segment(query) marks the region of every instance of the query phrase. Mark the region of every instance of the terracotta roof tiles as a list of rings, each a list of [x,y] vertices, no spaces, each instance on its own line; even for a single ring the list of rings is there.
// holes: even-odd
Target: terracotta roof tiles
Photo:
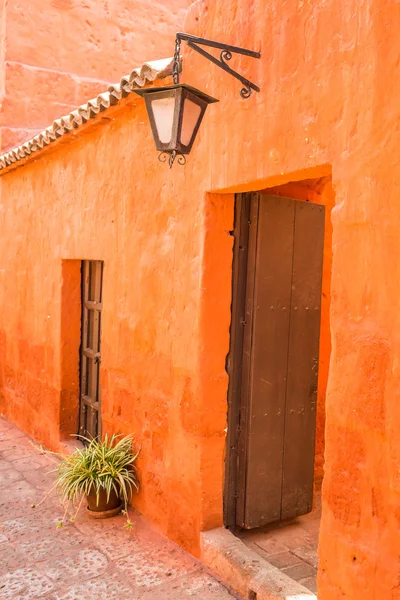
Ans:
[[[169,58],[145,63],[140,67],[135,69],[128,75],[122,77],[119,83],[110,85],[107,92],[101,93],[95,98],[80,106],[69,114],[54,121],[52,125],[45,129],[25,143],[0,155],[0,173],[17,162],[28,158],[32,154],[41,150],[62,136],[79,127],[116,104],[123,98],[129,95],[135,88],[144,86],[158,79],[166,78],[172,74],[173,59]]]

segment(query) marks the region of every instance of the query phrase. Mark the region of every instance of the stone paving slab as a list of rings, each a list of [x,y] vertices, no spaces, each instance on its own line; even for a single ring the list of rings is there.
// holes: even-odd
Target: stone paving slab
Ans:
[[[272,525],[252,531],[244,531],[239,535],[246,545],[284,573],[314,593],[317,593],[318,545],[318,540],[321,511],[320,496],[316,497],[316,506],[311,513],[277,525]]]
[[[101,521],[93,520],[82,510],[76,521],[57,530],[56,526],[63,512],[53,491],[40,507],[31,508],[31,503],[38,504],[52,484],[54,463],[34,448],[30,438],[0,416],[0,600],[187,600],[196,598],[200,600],[233,600],[233,596],[205,570],[197,561],[174,544],[151,529],[140,516],[132,512],[130,517],[134,525],[132,531],[124,528],[125,518],[121,516]]]

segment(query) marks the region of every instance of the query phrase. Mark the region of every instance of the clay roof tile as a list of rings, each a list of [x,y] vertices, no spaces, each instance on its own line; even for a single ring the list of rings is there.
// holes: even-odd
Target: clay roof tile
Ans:
[[[158,79],[162,79],[172,75],[173,59],[169,58],[145,63],[140,67],[135,69],[128,75],[122,77],[119,83],[110,85],[107,91],[100,94],[95,98],[80,106],[69,114],[55,120],[53,124],[23,144],[0,155],[0,176],[9,167],[37,152],[64,135],[88,122],[102,112],[117,104],[119,100],[129,95],[135,88],[144,86]]]

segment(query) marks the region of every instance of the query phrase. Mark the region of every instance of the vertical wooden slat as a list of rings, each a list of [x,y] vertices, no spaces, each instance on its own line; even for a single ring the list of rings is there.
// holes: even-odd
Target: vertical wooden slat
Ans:
[[[99,358],[96,362],[96,395],[95,397],[99,407],[97,411],[96,430],[96,435],[101,436],[101,397],[100,374],[101,359]],[[102,301],[102,289],[103,263],[100,261],[96,261],[95,293],[95,301],[100,304]],[[97,339],[94,347],[96,352],[100,355],[101,351],[101,310],[95,310],[96,315]]]
[[[88,261],[89,267],[89,286],[87,299],[93,301],[95,300],[94,295],[94,289],[93,291],[94,285],[94,261]]]
[[[242,389],[244,403],[248,406],[245,501],[244,517],[241,526],[248,528],[260,526],[280,518],[285,398],[287,369],[293,246],[294,216],[295,212],[294,201],[287,198],[260,196],[255,264],[253,320],[250,347],[244,347],[244,369],[246,361],[250,361],[249,390]]]
[[[85,306],[85,300],[88,296],[89,284],[89,268],[88,261],[82,261],[81,270],[81,281],[82,293],[81,297],[82,307],[81,342],[81,356],[80,367],[81,383],[80,387],[81,393],[81,398],[88,393],[88,360],[83,353],[83,349],[87,344],[87,339],[89,334],[88,329],[88,312]],[[87,409],[86,405],[81,400],[80,404],[80,408],[79,431],[80,435],[85,435],[87,427],[86,421]]]
[[[232,315],[230,331],[230,348],[227,363],[227,370],[229,377],[228,402],[228,427],[226,445],[225,478],[224,493],[224,525],[233,528],[236,524],[237,473],[238,449],[238,435],[240,423],[240,406],[242,371],[242,356],[245,315],[245,298],[250,212],[251,194],[238,194],[235,198],[235,215],[234,232],[232,290]]]
[[[312,508],[314,461],[319,348],[320,318],[324,233],[324,206],[303,202],[296,202],[292,287],[292,299],[290,317],[290,324],[285,428],[281,518],[285,519],[308,513]]]
[[[86,428],[85,437],[91,438],[96,437],[97,433],[97,411],[89,404],[88,403],[87,409],[87,413]]]
[[[236,524],[245,528],[246,516],[246,487],[248,468],[247,460],[249,440],[249,426],[250,408],[249,401],[251,384],[250,380],[251,368],[251,355],[253,332],[253,309],[254,303],[253,299],[255,280],[255,265],[256,261],[259,200],[258,195],[252,195],[250,202],[250,214],[248,240],[247,267],[245,284],[244,313],[242,355],[240,391],[240,398],[238,442],[238,466],[237,489]]]
[[[87,394],[93,403],[96,399],[97,379],[97,370],[93,358],[87,358],[88,368],[88,392]],[[87,343],[87,349],[95,351],[95,345],[98,333],[97,328],[97,324],[95,321],[95,313],[97,312],[92,309],[88,309],[88,313],[89,333]],[[93,409],[91,405],[87,405],[87,421],[86,428],[88,437],[95,437],[97,430],[96,422],[97,420],[97,411]],[[90,261],[89,295],[89,300],[94,300],[93,293],[93,276],[94,272],[92,260]]]

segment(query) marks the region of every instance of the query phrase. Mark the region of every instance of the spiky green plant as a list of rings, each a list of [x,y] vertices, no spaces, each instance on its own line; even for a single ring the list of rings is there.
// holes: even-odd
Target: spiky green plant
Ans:
[[[135,462],[139,453],[134,454],[132,450],[132,436],[127,436],[117,441],[118,436],[114,435],[109,439],[106,433],[103,441],[96,439],[85,439],[87,445],[82,449],[77,449],[60,463],[57,474],[56,485],[63,500],[75,503],[82,494],[87,495],[94,489],[98,500],[101,488],[107,492],[107,502],[113,489],[122,498],[126,505],[134,488],[138,490],[138,483],[135,468]]]
[[[76,508],[69,520],[74,521],[85,496],[94,490],[97,496],[97,505],[99,501],[100,490],[106,490],[107,502],[113,489],[124,503],[124,512],[127,516],[127,528],[132,526],[128,516],[127,507],[129,499],[134,490],[138,490],[139,485],[135,465],[139,452],[134,453],[132,449],[133,440],[131,435],[123,437],[113,434],[110,439],[106,433],[103,441],[96,439],[89,439],[81,437],[87,444],[84,448],[76,450],[68,456],[50,452],[40,449],[44,453],[55,456],[61,460],[55,470],[57,474],[55,483],[37,507],[42,503],[51,491],[56,488],[60,495],[65,508],[64,516],[57,526],[61,527],[71,505]],[[37,505],[30,505],[34,508]]]

